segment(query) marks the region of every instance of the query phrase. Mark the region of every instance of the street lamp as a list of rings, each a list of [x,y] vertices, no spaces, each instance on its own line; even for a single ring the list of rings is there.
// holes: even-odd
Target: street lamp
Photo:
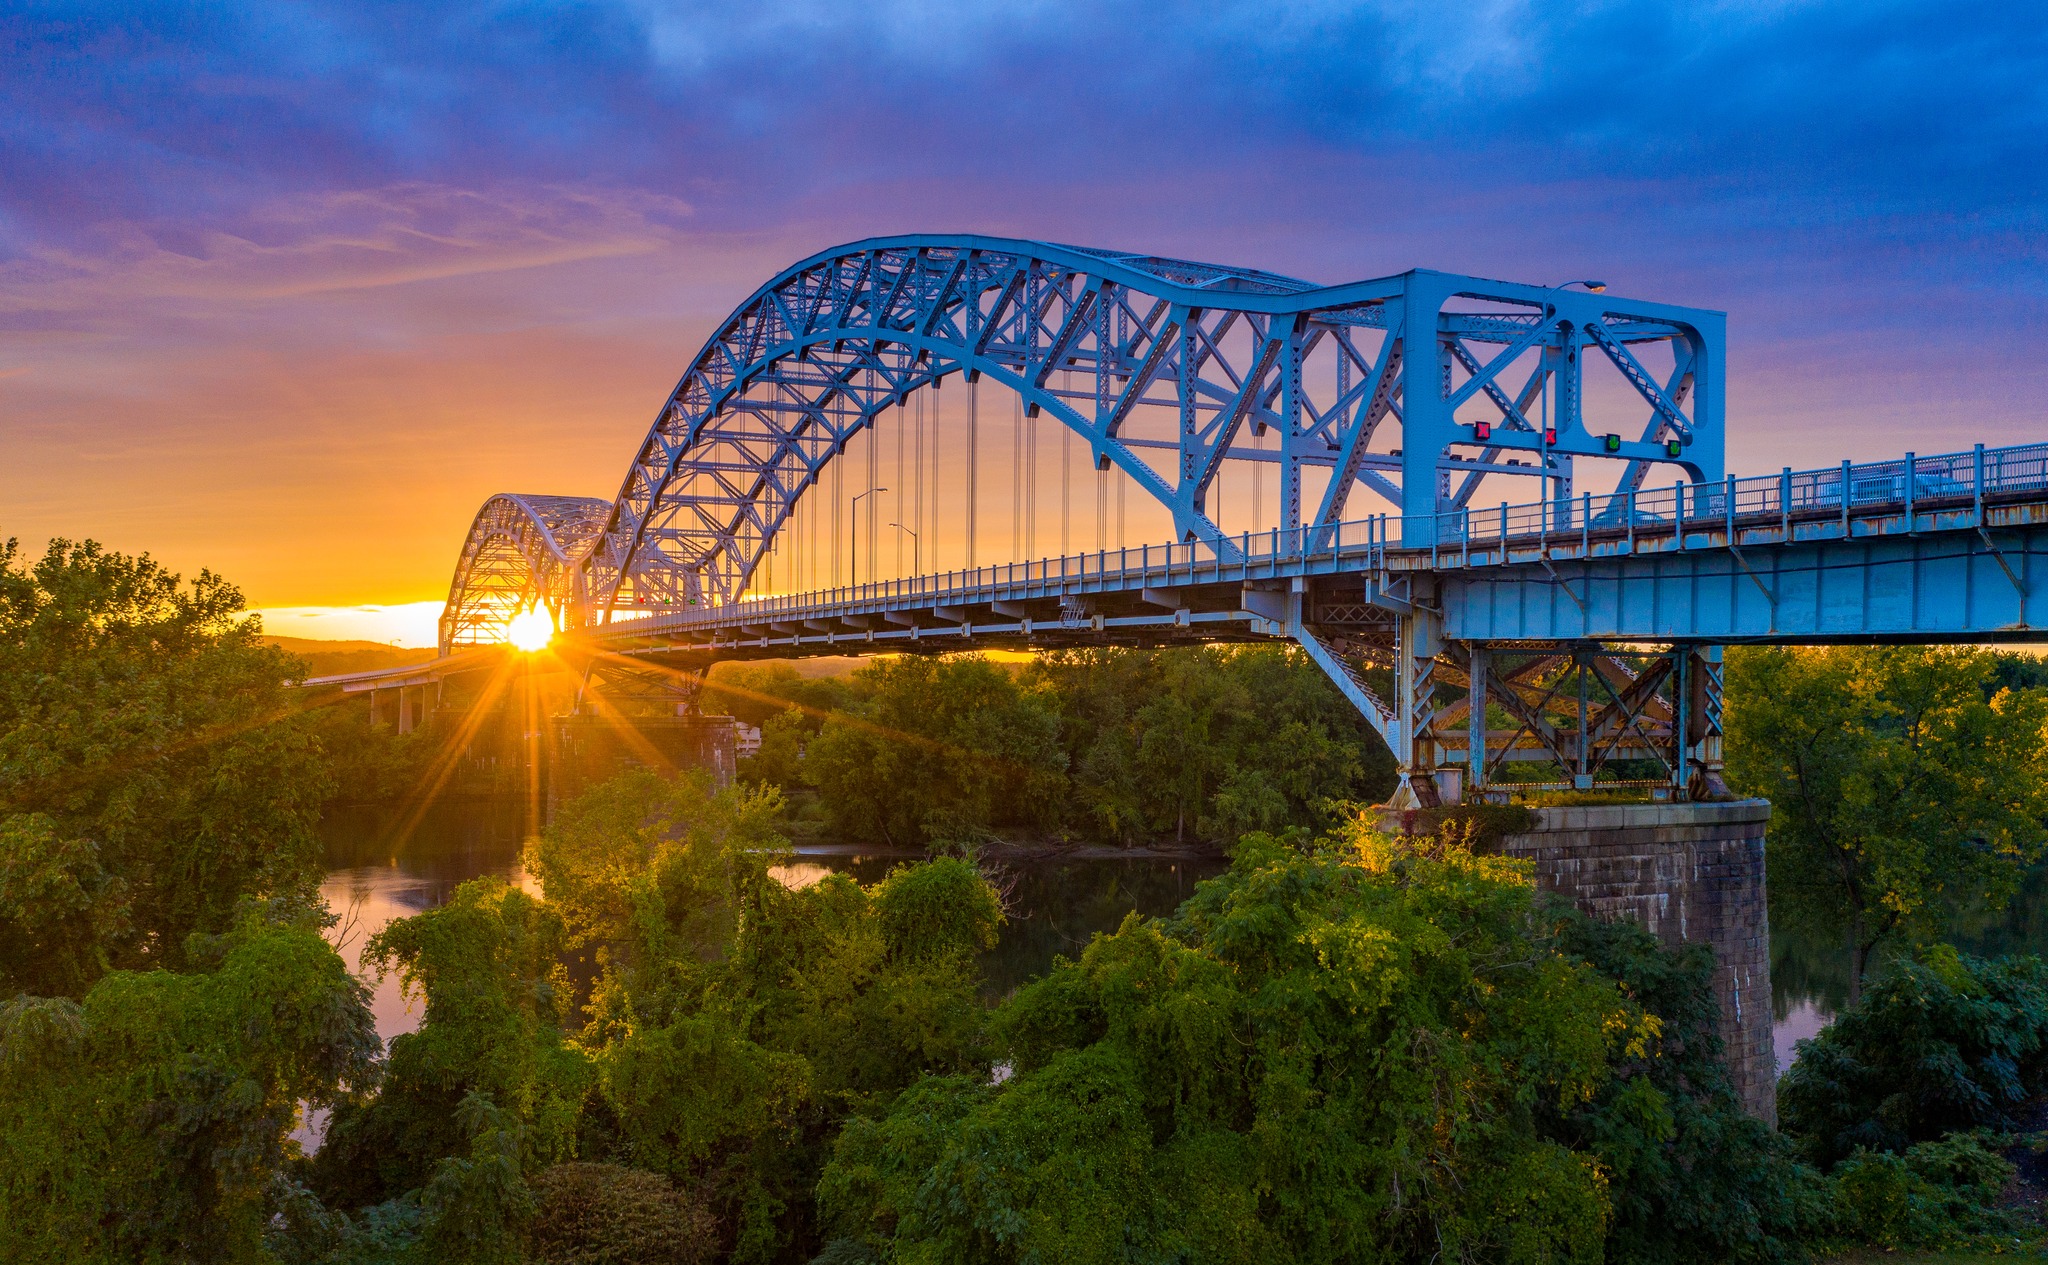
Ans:
[[[912,536],[913,540],[913,574],[922,575],[921,560],[921,540],[917,532],[897,522],[890,522],[890,526]]]
[[[886,492],[890,489],[884,487],[875,487],[855,495],[850,503],[853,520],[851,525],[850,580],[853,585],[858,586],[858,523],[859,501],[865,497],[881,492]]]
[[[1550,288],[1564,289],[1573,286],[1582,286],[1588,291],[1594,293],[1603,293],[1607,287],[1607,282],[1595,280],[1574,280],[1556,285]]]

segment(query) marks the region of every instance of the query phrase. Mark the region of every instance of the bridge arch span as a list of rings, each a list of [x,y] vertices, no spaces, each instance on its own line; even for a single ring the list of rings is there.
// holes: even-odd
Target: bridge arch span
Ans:
[[[930,235],[873,239],[822,252],[783,271],[742,303],[700,350],[661,408],[596,532],[536,550],[531,529],[501,529],[504,544],[469,543],[450,604],[458,636],[504,607],[511,580],[476,559],[526,557],[536,566],[531,587],[571,624],[607,622],[613,612],[719,607],[741,599],[779,532],[831,462],[884,412],[957,376],[995,383],[1085,441],[1098,468],[1119,470],[1170,514],[1174,534],[1228,560],[1240,550],[1214,511],[1213,492],[1227,463],[1257,463],[1278,489],[1271,526],[1301,539],[1372,508],[1353,498],[1361,490],[1399,508],[1409,531],[1471,501],[1481,479],[1536,477],[1561,502],[1572,498],[1573,458],[1607,458],[1626,465],[1620,481],[1634,487],[1661,461],[1696,479],[1721,475],[1720,314],[1424,271],[1330,287],[1256,270],[992,237]],[[1590,420],[1581,366],[1604,355],[1616,368],[1638,411],[1620,425]],[[467,575],[494,584],[490,596],[466,596]],[[1277,430],[1276,448],[1251,442]]]
[[[496,643],[514,616],[529,608],[544,608],[560,625],[583,600],[582,567],[612,511],[611,502],[597,498],[501,493],[489,497],[472,522],[460,555],[440,624],[440,644],[444,655],[455,645]]]

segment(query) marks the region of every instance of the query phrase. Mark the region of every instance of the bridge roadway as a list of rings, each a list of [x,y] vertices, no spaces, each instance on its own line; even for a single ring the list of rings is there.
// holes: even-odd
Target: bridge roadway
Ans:
[[[1692,656],[1713,687],[1703,728],[1718,736],[1718,644],[2020,642],[2048,639],[2048,445],[2038,444],[1806,471],[1438,516],[1428,547],[1403,547],[1398,516],[1384,515],[1325,530],[1243,536],[1230,557],[1197,543],[1152,545],[755,599],[566,630],[562,642],[692,671],[729,658],[1292,639],[1309,652],[1399,755],[1409,754],[1402,721],[1477,784],[1488,780],[1500,760],[1577,755],[1575,780],[1590,780],[1589,763],[1658,757],[1679,778],[1671,733],[1684,728],[1685,697],[1657,707],[1647,699]],[[1487,683],[1523,729],[1489,755],[1490,731],[1440,732],[1450,715],[1416,694],[1446,683],[1470,693],[1473,652],[1518,652],[1545,671],[1592,665],[1620,712],[1577,722],[1592,751],[1509,682]],[[1622,697],[1647,674],[1619,664],[1614,645],[1673,645],[1675,662],[1632,702]],[[1360,653],[1387,671],[1380,687],[1350,659]]]

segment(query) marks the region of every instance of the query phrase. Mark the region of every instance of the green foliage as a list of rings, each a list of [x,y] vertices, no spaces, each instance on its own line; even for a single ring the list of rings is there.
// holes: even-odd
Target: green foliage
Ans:
[[[739,910],[771,880],[766,872],[786,844],[776,829],[783,802],[774,787],[718,789],[707,772],[690,772],[669,780],[647,770],[632,770],[592,788],[565,806],[528,850],[526,866],[541,882],[551,905],[565,919],[573,945],[653,939],[641,949],[658,959],[679,936],[677,951],[708,955],[730,940]]]
[[[757,699],[774,702],[813,686],[800,705],[762,714],[762,748],[743,771],[753,781],[815,788],[832,830],[840,837],[904,845],[969,841],[1001,827],[1083,835],[1129,843],[1162,834],[1219,841],[1304,821],[1327,822],[1342,801],[1381,797],[1392,785],[1390,757],[1359,716],[1304,656],[1280,648],[1206,648],[1152,652],[1101,650],[1049,653],[1015,673],[979,658],[918,656],[871,665],[837,686],[836,699],[776,665],[752,665]]]
[[[2021,1110],[2048,1089],[2048,966],[2033,956],[1983,961],[1938,945],[1915,960],[1896,963],[1866,995],[1814,1038],[1801,1043],[1798,1059],[1779,1085],[1781,1122],[1818,1162],[1832,1164],[1859,1149],[1895,1153],[1953,1132],[1984,1128],[2012,1129]]]
[[[1774,801],[1768,860],[1774,926],[1809,927],[1847,942],[1852,954],[1852,998],[1877,948],[1898,937],[1921,944],[1941,939],[1965,908],[2002,906],[2043,851],[2048,813],[2048,691],[1998,689],[1999,659],[1986,651],[1925,648],[1757,648],[1728,652],[1727,775],[1733,788]]]
[[[460,1265],[519,1265],[525,1226],[538,1206],[523,1177],[524,1129],[517,1117],[494,1106],[487,1096],[473,1092],[463,1099],[455,1113],[456,1125],[471,1138],[468,1154],[443,1158],[419,1198],[422,1213],[421,1256],[426,1260]]]
[[[1003,916],[999,898],[975,868],[958,858],[940,858],[921,866],[899,867],[872,893],[890,955],[900,961],[917,964],[935,962],[955,967],[964,966],[973,954],[993,948]]]
[[[923,1075],[986,1069],[974,954],[991,944],[1001,913],[995,894],[972,867],[954,858],[899,869],[870,890],[838,875],[793,892],[771,882],[743,893],[732,939],[714,961],[634,951],[635,967],[615,967],[601,984],[583,1040],[594,1050],[607,1120],[614,1121],[616,1158],[711,1193],[713,1206],[732,1235],[734,1260],[779,1260],[812,1237],[812,1188],[833,1136],[851,1111],[880,1109]]]
[[[126,885],[103,869],[98,846],[83,838],[61,836],[54,821],[40,812],[0,817],[0,981],[31,994],[78,996],[109,968],[112,951],[127,928]]]
[[[1494,805],[1479,802],[1433,808],[1404,810],[1400,815],[1403,833],[1452,840],[1474,852],[1483,853],[1499,852],[1503,837],[1532,830],[1538,821],[1535,812],[1525,804]]]
[[[431,710],[409,733],[399,734],[390,723],[368,724],[361,706],[331,706],[309,713],[307,720],[317,738],[333,783],[329,803],[354,807],[390,807],[419,792],[437,758],[446,756],[454,727]]]
[[[808,746],[802,766],[806,781],[817,789],[835,829],[846,838],[906,845],[972,839],[1002,821],[1049,827],[1056,821],[1065,760],[1058,743],[1058,724],[1046,697],[1020,687],[1016,677],[977,655],[946,659],[913,656],[878,662],[854,675],[855,702],[829,717]]]
[[[1064,824],[1093,836],[1127,842],[1164,832],[1221,841],[1252,831],[1273,831],[1294,823],[1329,823],[1333,804],[1380,799],[1393,788],[1391,756],[1357,713],[1302,653],[1278,647],[1204,647],[1153,652],[1111,649],[1045,654],[1026,672],[1027,680],[1049,692],[1058,709],[1073,802]]]
[[[543,1170],[529,1182],[540,1204],[529,1235],[528,1254],[535,1265],[696,1265],[709,1259],[715,1247],[716,1223],[703,1203],[654,1173],[607,1164],[572,1163]]]
[[[424,1219],[417,1197],[404,1198],[361,1210],[357,1217],[330,1210],[303,1184],[282,1175],[274,1179],[271,1195],[273,1215],[264,1232],[264,1250],[281,1265],[417,1265],[419,1248]]]
[[[743,780],[757,784],[788,788],[800,787],[803,782],[801,763],[805,748],[823,722],[793,707],[765,718],[761,726],[761,742],[758,750],[740,762],[739,774]]]
[[[224,933],[244,896],[311,895],[318,882],[317,817],[330,785],[311,723],[289,714],[285,687],[300,671],[296,659],[263,644],[257,620],[236,618],[244,599],[234,587],[207,571],[188,586],[150,559],[104,552],[96,544],[55,540],[36,563],[26,564],[12,540],[0,547],[0,992],[33,989],[79,995],[108,967],[184,966],[184,947],[191,932]]]
[[[2011,1217],[1997,1208],[1997,1200],[2014,1173],[2014,1166],[1986,1146],[1986,1139],[1976,1134],[1961,1133],[1909,1147],[1901,1154],[1857,1150],[1837,1166],[1832,1176],[1838,1232],[1848,1239],[1887,1248],[1938,1245],[1981,1233],[2011,1228]]]
[[[790,663],[773,661],[753,663],[728,661],[714,665],[705,684],[707,705],[719,707],[742,722],[759,726],[790,709],[812,718],[812,733],[826,714],[845,705],[853,692],[846,679],[828,676],[804,677]]]
[[[218,964],[188,973],[114,971],[102,977],[79,1002],[20,997],[0,1008],[0,1259],[15,1261],[203,1262],[253,1259],[259,1248],[276,1180],[294,1148],[287,1138],[300,1102],[325,1104],[373,1082],[378,1044],[364,991],[313,924],[277,925],[247,911],[229,932],[195,948],[195,957]]]
[[[418,1031],[393,1038],[383,1087],[375,1099],[343,1102],[336,1110],[314,1169],[331,1202],[357,1207],[427,1185],[442,1158],[467,1152],[471,1130],[460,1118],[460,1104],[480,1094],[519,1121],[529,1162],[542,1163],[571,1158],[581,1102],[594,1076],[588,1057],[563,1036],[572,998],[560,956],[567,938],[562,918],[552,907],[492,877],[461,884],[447,905],[390,924],[365,946],[364,962],[399,972],[407,989],[425,997],[424,1021]]]
[[[1639,1053],[1618,1059],[1604,1088],[1564,1121],[1565,1136],[1600,1155],[1610,1176],[1613,1213],[1606,1252],[1614,1262],[1673,1263],[1787,1259],[1799,1256],[1798,1243],[1831,1227],[1830,1190],[1816,1171],[1794,1161],[1790,1142],[1745,1112],[1731,1090],[1718,1035],[1712,952],[1700,944],[1668,950],[1636,922],[1603,922],[1571,909],[1556,911],[1558,946],[1618,981],[1625,995],[1659,1020],[1658,1030]]]
[[[849,1121],[818,1189],[837,1258],[911,1262],[1412,1259],[1598,1260],[1617,1214],[1610,1183],[1619,1143],[1587,1136],[1583,1115],[1612,1091],[1668,1141],[1679,1127],[1668,1095],[1640,1071],[1616,1092],[1617,1070],[1656,1062],[1661,1022],[1543,930],[1524,869],[1457,848],[1418,849],[1355,829],[1338,845],[1247,837],[1227,878],[1204,884],[1171,922],[1132,920],[1003,1005],[993,1029],[1014,1070],[999,1086],[971,1076],[932,1080],[901,1096],[885,1115]]]
[[[305,1262],[376,1260],[375,1252],[419,1252],[420,1259],[505,1260],[534,1190],[541,1203],[532,1238],[563,1259],[601,1259],[600,1222],[629,1237],[666,1218],[694,1228],[674,1246],[693,1260],[715,1247],[731,1261],[805,1260],[816,1249],[812,1191],[839,1125],[854,1111],[880,1111],[923,1075],[987,1072],[976,955],[992,944],[1003,914],[995,893],[971,864],[952,858],[899,869],[870,889],[838,876],[792,891],[768,873],[783,854],[774,789],[716,788],[705,777],[631,773],[595,788],[562,810],[526,858],[549,896],[542,902],[495,879],[464,883],[445,907],[393,923],[367,946],[366,960],[395,971],[427,1001],[420,1030],[395,1039],[381,1092],[340,1106],[312,1171],[330,1206],[386,1202],[351,1219],[305,1199],[289,1238]],[[594,950],[601,968],[579,1029],[561,961],[572,945]],[[559,1165],[625,1164],[640,1174],[616,1202],[591,1204],[591,1172]],[[564,1174],[530,1189],[520,1174]],[[478,1238],[454,1241],[453,1228],[472,1225]]]

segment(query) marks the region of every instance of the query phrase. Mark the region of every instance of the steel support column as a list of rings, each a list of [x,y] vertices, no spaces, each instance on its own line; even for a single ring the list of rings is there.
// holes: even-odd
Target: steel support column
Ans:
[[[1467,729],[1467,770],[1464,790],[1474,793],[1485,784],[1487,752],[1487,705],[1490,650],[1485,643],[1470,643],[1467,647],[1468,700]]]
[[[1401,807],[1434,807],[1440,800],[1437,778],[1439,748],[1434,730],[1436,658],[1443,648],[1440,615],[1419,601],[1398,620],[1396,651],[1396,727],[1390,732],[1400,780],[1391,803]]]

